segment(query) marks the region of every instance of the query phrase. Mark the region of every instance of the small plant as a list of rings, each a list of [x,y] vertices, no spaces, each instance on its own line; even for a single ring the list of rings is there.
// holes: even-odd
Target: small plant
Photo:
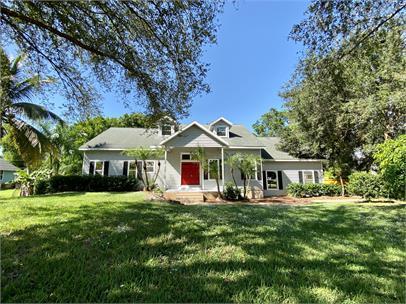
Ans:
[[[225,185],[225,187],[223,193],[225,199],[230,200],[236,200],[240,199],[241,195],[240,193],[240,189],[237,187],[231,182],[227,182]]]

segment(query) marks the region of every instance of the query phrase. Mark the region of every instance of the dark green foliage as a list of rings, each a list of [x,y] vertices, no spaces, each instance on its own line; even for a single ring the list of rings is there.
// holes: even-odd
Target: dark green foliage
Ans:
[[[266,136],[277,137],[281,136],[282,132],[286,128],[288,121],[285,111],[281,111],[274,108],[271,108],[268,112],[262,115],[260,119],[255,122],[252,127],[253,127],[255,133],[260,136]]]
[[[201,60],[203,48],[207,45],[215,42],[215,34],[217,29],[216,16],[222,7],[222,2],[201,0],[187,1],[176,1],[2,1],[0,8],[3,39],[14,44],[16,48],[26,50],[33,68],[59,79],[57,88],[68,100],[66,112],[76,119],[82,113],[82,118],[99,112],[101,108],[95,87],[103,86],[120,94],[126,105],[143,104],[150,114],[171,113],[178,117],[186,115],[193,97],[197,94],[208,91],[208,86],[204,81],[208,66]]]
[[[340,195],[341,191],[341,187],[337,185],[325,184],[308,184],[292,183],[288,185],[288,195],[295,197],[306,197],[329,196],[336,196]]]
[[[384,197],[388,194],[385,188],[385,183],[380,175],[366,172],[354,172],[349,176],[349,180],[346,186],[347,190],[350,195],[356,195],[361,196],[364,198],[373,198]]]
[[[59,176],[54,176],[47,180],[41,180],[36,183],[35,188],[35,194],[40,194],[64,192],[71,192],[69,191],[81,192],[85,191],[92,192],[98,192],[103,191],[107,192],[112,191],[112,192],[133,191],[140,190],[140,186],[138,181],[135,177],[117,176],[84,175],[75,175],[65,176],[57,175]]]
[[[240,189],[236,187],[235,186],[232,182],[227,182],[225,185],[224,192],[223,190],[223,195],[226,200],[238,200],[240,197],[241,196]]]
[[[390,197],[406,200],[406,135],[402,135],[397,138],[392,140],[387,140],[383,143],[377,146],[376,153],[373,155],[379,167],[379,172],[385,182]]]

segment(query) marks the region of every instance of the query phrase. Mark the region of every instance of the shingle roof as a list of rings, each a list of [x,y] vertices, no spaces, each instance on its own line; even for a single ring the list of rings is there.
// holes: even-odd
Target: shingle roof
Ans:
[[[287,153],[279,149],[278,146],[280,142],[280,138],[276,137],[257,137],[257,138],[265,147],[266,148],[262,150],[261,155],[263,159],[286,160],[298,160],[300,159],[294,157]]]
[[[0,170],[7,171],[16,171],[20,169],[18,168],[5,160],[1,158],[0,159]]]
[[[110,128],[103,132],[80,147],[79,150],[94,149],[114,149],[119,150],[130,149],[140,147],[158,146],[166,137],[159,134],[158,129],[130,128]],[[256,147],[262,147],[263,145],[251,132],[242,125],[233,125],[230,129],[229,138],[221,138],[231,146]],[[206,128],[209,129],[209,125],[202,125]],[[180,125],[181,129],[187,125]]]

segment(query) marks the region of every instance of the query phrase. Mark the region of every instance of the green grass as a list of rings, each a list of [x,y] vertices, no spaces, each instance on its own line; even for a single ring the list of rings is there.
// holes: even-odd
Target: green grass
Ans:
[[[319,302],[328,303],[405,302],[405,217],[405,204],[365,204],[345,203],[315,204],[303,206],[249,206],[245,205],[201,206],[187,206],[145,202],[141,193],[110,194],[106,193],[79,193],[37,197],[0,199],[1,267],[1,302],[261,302]]]

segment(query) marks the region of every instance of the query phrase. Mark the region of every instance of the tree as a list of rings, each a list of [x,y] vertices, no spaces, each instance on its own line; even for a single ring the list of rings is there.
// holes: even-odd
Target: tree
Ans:
[[[398,137],[399,138],[387,140],[383,143],[378,145],[374,157],[379,167],[379,171],[386,183],[386,186],[389,191],[389,196],[394,198],[406,200],[406,135],[402,135]]]
[[[203,147],[199,147],[191,153],[191,159],[199,161],[202,168],[205,172],[209,172],[210,177],[214,179],[215,179],[219,199],[222,199],[223,196],[220,190],[220,186],[219,182],[220,176],[220,171],[219,164],[216,160],[216,162],[209,162],[208,158],[206,157],[206,153]]]
[[[313,0],[308,7],[306,14],[307,18],[294,26],[290,34],[290,38],[298,42],[302,42],[306,47],[309,52],[324,56],[334,50],[337,51],[337,58],[341,58],[351,53],[361,46],[367,40],[380,30],[391,28],[391,21],[395,19],[401,19],[404,14],[406,3],[402,0],[386,1],[388,0],[361,0],[357,1],[349,0]]]
[[[141,147],[140,148],[127,150],[122,154],[129,156],[134,157],[136,165],[138,161],[142,161],[142,167],[144,172],[144,176],[142,176],[142,173],[138,175],[145,187],[145,191],[150,191],[154,189],[156,184],[157,177],[158,177],[161,165],[160,158],[161,160],[164,154],[164,149],[160,148],[153,149]],[[147,170],[147,160],[158,160],[158,168],[155,174],[152,178],[152,180],[149,178]]]
[[[246,154],[241,153],[239,156],[240,159],[239,164],[239,170],[241,171],[243,179],[243,196],[246,200],[247,198],[247,189],[249,189],[250,181],[251,179],[256,178],[255,174],[257,169],[258,164],[261,162],[261,158],[257,155],[253,154]]]
[[[260,119],[256,121],[253,125],[254,132],[259,136],[264,136],[279,137],[283,131],[286,127],[288,122],[287,117],[285,111],[280,111],[272,107],[268,112],[262,115]]]
[[[405,80],[403,74],[406,64],[406,59],[403,55],[404,43],[402,37],[402,27],[397,21],[393,20],[391,30],[382,29],[363,43],[362,48],[357,49],[345,60],[336,60],[338,51],[333,51],[328,55],[320,56],[310,53],[299,63],[296,73],[281,95],[286,101],[285,105],[288,110],[289,126],[282,134],[282,144],[285,150],[296,156],[321,157],[329,159],[329,166],[333,167],[340,180],[343,188],[343,181],[353,169],[369,170],[373,162],[371,147],[389,138],[393,138],[406,131],[406,125],[403,118],[406,110],[406,101]]]
[[[33,69],[49,74],[60,80],[60,87],[69,101],[67,105],[67,113],[76,115],[78,108],[85,117],[98,113],[97,101],[99,97],[95,93],[95,84],[103,84],[107,89],[115,88],[117,92],[123,93],[126,103],[144,104],[148,113],[153,114],[166,113],[178,118],[187,114],[193,97],[197,94],[209,91],[204,81],[208,66],[201,61],[203,46],[214,43],[217,26],[215,18],[222,8],[223,2],[198,0],[162,1],[148,0],[150,1],[71,1],[67,2],[49,1],[22,2],[16,1],[3,1],[0,6],[2,29],[5,39],[14,43],[16,47],[27,52]]]
[[[18,152],[27,164],[32,165],[42,157],[42,153],[50,148],[50,143],[48,138],[35,127],[23,118],[36,122],[46,120],[59,123],[63,123],[62,119],[54,113],[35,103],[29,102],[36,92],[45,84],[51,82],[50,78],[42,79],[37,75],[31,75],[26,77],[22,68],[25,57],[22,53],[11,63],[4,50],[0,47],[1,80],[0,103],[0,140],[7,130],[10,134],[10,138]]]

